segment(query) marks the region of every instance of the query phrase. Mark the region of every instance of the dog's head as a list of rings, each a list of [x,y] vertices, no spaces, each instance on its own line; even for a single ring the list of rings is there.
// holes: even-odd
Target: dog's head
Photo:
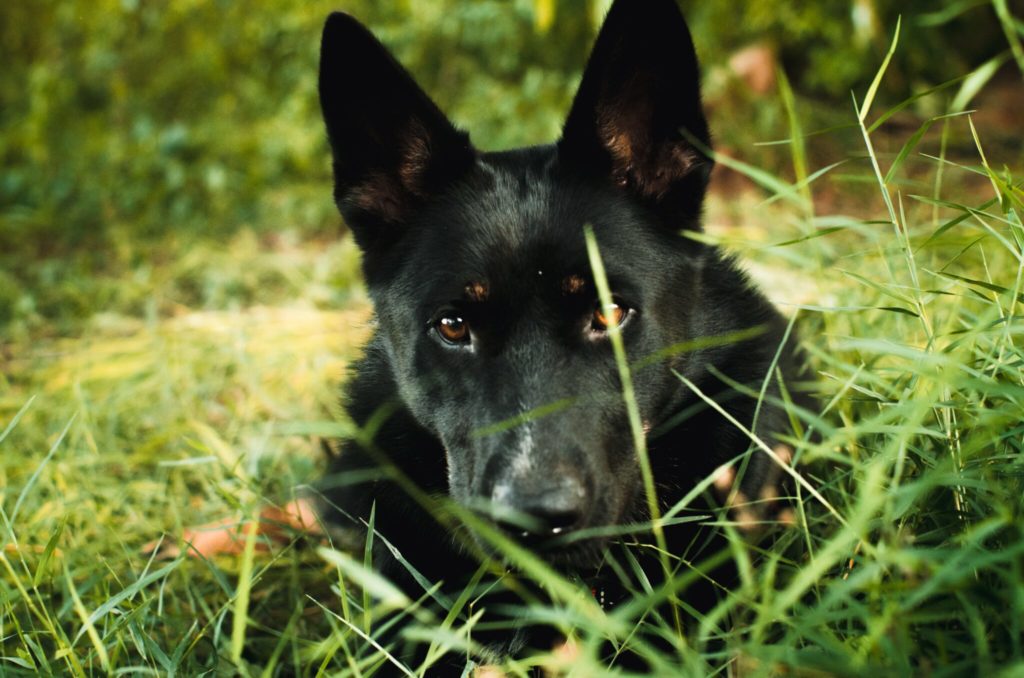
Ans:
[[[694,307],[701,293],[699,247],[678,232],[697,228],[710,168],[708,131],[700,103],[698,64],[687,26],[673,0],[619,0],[612,7],[598,38],[558,144],[497,153],[479,153],[366,29],[345,14],[331,15],[324,30],[319,87],[334,163],[336,201],[364,254],[364,271],[379,321],[380,333],[404,406],[445,445],[450,494],[460,502],[530,519],[529,530],[549,535],[626,520],[643,491],[608,325],[620,325],[628,356],[636,360],[693,336]],[[665,369],[645,369],[634,372],[636,402],[646,425],[664,416],[678,396],[679,382]],[[593,226],[617,307],[601,310],[585,246],[584,225]]]

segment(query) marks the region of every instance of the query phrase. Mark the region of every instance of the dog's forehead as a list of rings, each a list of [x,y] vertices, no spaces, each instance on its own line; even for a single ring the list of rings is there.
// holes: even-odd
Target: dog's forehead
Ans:
[[[591,275],[584,234],[584,225],[593,225],[602,250],[608,250],[605,263],[611,277],[617,268],[643,270],[650,259],[649,234],[629,202],[606,187],[592,186],[560,170],[555,147],[531,147],[509,151],[480,154],[472,175],[423,216],[414,245],[405,251],[411,259],[404,270],[419,282],[421,293],[436,299],[465,296],[467,288],[480,298],[478,283],[484,283],[489,296],[528,295],[545,291],[583,293],[590,286],[581,286],[578,281]],[[423,270],[430,270],[430,284],[423,286]],[[630,255],[631,249],[643,254],[638,258]]]
[[[481,263],[513,265],[518,262],[529,267],[547,258],[571,267],[587,261],[583,229],[588,223],[598,230],[619,220],[615,213],[621,209],[600,192],[560,169],[553,145],[482,154],[478,159],[473,178],[465,184],[452,201],[452,230],[439,236],[454,248],[452,254],[469,264]]]
[[[469,238],[478,235],[495,247],[508,253],[513,253],[528,246],[532,240],[545,236],[551,227],[552,213],[557,207],[555,196],[559,189],[553,185],[552,166],[554,161],[553,154],[544,148],[528,149],[481,155],[477,165],[479,176],[474,194],[467,203],[470,207],[466,214],[470,229]]]
[[[522,275],[526,268],[544,267],[545,259],[577,260],[586,256],[582,233],[585,215],[563,208],[569,194],[553,175],[554,154],[552,148],[536,147],[480,155],[472,173],[429,210],[415,228],[415,244],[406,251],[417,261],[410,262],[412,271],[431,265],[436,271],[436,278],[447,278],[450,285],[496,277]]]

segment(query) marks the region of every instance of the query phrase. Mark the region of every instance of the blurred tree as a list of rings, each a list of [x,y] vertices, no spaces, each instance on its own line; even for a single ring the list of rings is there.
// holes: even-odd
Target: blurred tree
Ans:
[[[86,273],[161,255],[136,246],[157,236],[223,236],[245,226],[261,230],[292,228],[309,233],[334,228],[338,221],[329,199],[329,164],[315,91],[319,29],[336,0],[294,4],[214,0],[9,0],[0,4],[0,164],[0,285],[45,288],[76,270]],[[472,130],[475,142],[484,149],[552,141],[557,135],[590,44],[610,0],[349,0],[343,6],[371,26],[456,122]],[[814,3],[768,0],[734,3],[682,0],[705,65],[723,64],[734,51],[755,42],[772,45],[799,93],[848,105],[849,88],[863,86],[872,76],[889,41],[897,13],[903,13],[905,33],[886,84],[894,94],[961,74],[1007,44],[990,4],[982,0],[823,0]],[[0,317],[12,315],[9,291],[0,296]],[[1020,15],[1022,0],[1011,0],[1010,9]]]
[[[901,41],[884,85],[892,95],[907,96],[912,86],[938,83],[961,74],[1007,48],[1001,28],[989,0],[819,0],[810,4],[788,0],[763,0],[735,3],[682,0],[682,5],[695,30],[695,39],[706,58],[722,62],[730,52],[753,42],[770,44],[777,52],[795,88],[803,93],[848,102],[850,89],[867,86],[889,46],[898,16],[904,18]],[[1016,0],[1017,8],[1024,8],[1024,2]]]

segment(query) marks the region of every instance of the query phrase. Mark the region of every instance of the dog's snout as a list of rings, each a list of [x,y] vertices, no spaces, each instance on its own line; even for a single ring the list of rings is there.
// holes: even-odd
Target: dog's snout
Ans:
[[[504,529],[524,537],[544,537],[555,536],[577,529],[585,523],[590,499],[584,479],[579,474],[563,472],[538,482],[500,482],[494,488],[491,499],[499,515],[499,522]],[[503,512],[507,517],[500,517]]]

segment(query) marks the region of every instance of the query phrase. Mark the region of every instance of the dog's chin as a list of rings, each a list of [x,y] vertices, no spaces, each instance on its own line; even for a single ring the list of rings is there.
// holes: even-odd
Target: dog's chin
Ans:
[[[609,540],[601,538],[593,538],[574,542],[553,544],[549,549],[541,551],[540,555],[554,568],[563,573],[578,573],[596,569],[601,563]]]
[[[566,574],[580,573],[598,567],[601,562],[609,539],[597,537],[573,540],[571,534],[546,538],[524,538],[505,533],[520,546],[545,562],[557,571]],[[474,538],[485,553],[492,558],[503,561],[509,566],[516,570],[516,563],[508,558],[506,554],[485,539],[474,533]]]

